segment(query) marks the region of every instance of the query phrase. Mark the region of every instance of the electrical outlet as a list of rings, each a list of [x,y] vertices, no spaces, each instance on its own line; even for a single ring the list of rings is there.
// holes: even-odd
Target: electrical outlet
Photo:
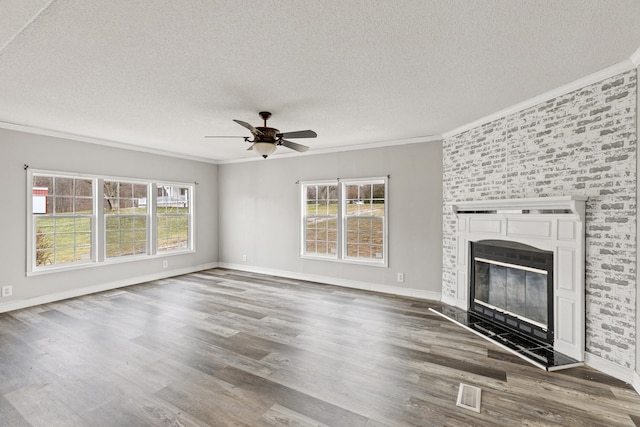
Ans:
[[[164,260],[162,264],[163,269],[164,268],[168,268],[168,261],[166,260]]]
[[[404,282],[404,273],[397,273],[397,281],[400,282]]]
[[[243,262],[247,262],[247,255],[245,254],[242,255],[242,260]]]
[[[1,291],[1,298],[13,296],[12,295],[12,286],[2,286]]]

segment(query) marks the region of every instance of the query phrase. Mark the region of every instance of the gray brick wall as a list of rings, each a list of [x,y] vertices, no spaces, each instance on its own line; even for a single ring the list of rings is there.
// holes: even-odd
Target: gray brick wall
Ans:
[[[456,255],[455,236],[455,218],[448,205],[454,201],[571,195],[588,195],[586,222],[586,351],[628,368],[635,366],[636,270],[636,70],[632,70],[445,139],[443,143],[443,296],[454,296]]]

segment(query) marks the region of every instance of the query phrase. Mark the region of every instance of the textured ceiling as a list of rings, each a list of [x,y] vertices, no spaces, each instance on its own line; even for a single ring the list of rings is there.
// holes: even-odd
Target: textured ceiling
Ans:
[[[640,2],[636,0],[439,0],[337,0],[333,1],[283,0],[226,1],[220,0],[0,0],[0,121],[219,161],[256,156],[242,139],[204,139],[204,135],[250,135],[231,119],[261,124],[257,112],[265,109],[274,113],[269,124],[285,132],[312,128],[320,136],[315,140],[295,140],[312,146],[311,152],[374,143],[402,143],[445,132],[628,59],[640,46]],[[290,151],[280,147],[276,155]]]

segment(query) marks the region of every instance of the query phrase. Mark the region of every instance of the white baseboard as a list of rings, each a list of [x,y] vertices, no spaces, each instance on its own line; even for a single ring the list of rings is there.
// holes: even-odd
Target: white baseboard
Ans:
[[[402,287],[363,282],[346,279],[323,276],[313,275],[288,271],[249,266],[240,264],[223,263],[219,263],[218,267],[248,272],[262,274],[277,276],[285,278],[315,282],[348,288],[365,290],[395,295],[438,301],[441,299],[441,292],[428,291]]]
[[[214,262],[195,266],[172,270],[141,276],[132,277],[115,281],[59,292],[21,300],[11,301],[0,305],[0,313],[21,309],[53,302],[81,296],[128,286],[146,282],[200,271],[218,267],[218,263]]]
[[[632,385],[640,395],[640,375],[632,369],[623,367],[599,356],[586,352],[585,353],[585,362],[588,366],[598,370],[606,374]]]

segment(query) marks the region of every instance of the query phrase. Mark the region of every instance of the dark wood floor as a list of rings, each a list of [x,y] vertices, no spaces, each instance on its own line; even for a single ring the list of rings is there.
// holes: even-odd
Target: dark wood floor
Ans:
[[[640,425],[640,396],[628,385],[589,368],[576,368],[558,373],[545,373],[428,311],[436,303],[228,270],[216,269],[26,309],[0,315],[0,426],[238,426],[284,425],[289,426],[452,426],[577,425],[624,426]],[[482,408],[479,414],[455,406],[460,382],[482,387]]]

